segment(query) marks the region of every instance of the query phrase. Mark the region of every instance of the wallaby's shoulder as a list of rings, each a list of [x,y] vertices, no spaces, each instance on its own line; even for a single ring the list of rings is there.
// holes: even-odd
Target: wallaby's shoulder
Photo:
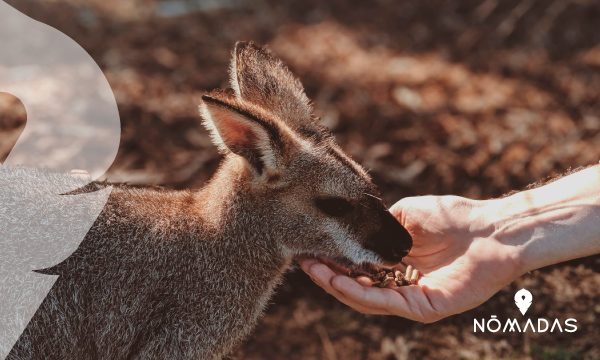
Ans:
[[[110,187],[111,193],[107,203],[107,207],[129,212],[134,216],[137,212],[139,216],[153,214],[160,218],[188,214],[193,214],[198,206],[198,202],[196,194],[192,191],[188,190],[176,190],[155,186],[134,186],[126,184],[117,184],[106,182],[93,182],[80,191],[96,191],[99,189]]]

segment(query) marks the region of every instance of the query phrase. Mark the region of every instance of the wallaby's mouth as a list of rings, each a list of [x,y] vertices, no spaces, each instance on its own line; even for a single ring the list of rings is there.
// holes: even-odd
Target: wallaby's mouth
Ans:
[[[333,270],[339,273],[354,277],[362,275],[365,276],[372,276],[378,273],[384,266],[383,264],[367,263],[357,264],[345,257],[337,257],[333,258],[327,257],[317,257],[318,260],[328,266]]]
[[[367,249],[372,251],[378,255],[387,265],[401,262],[403,258],[407,256],[411,249],[413,244],[412,238],[410,234],[407,230],[383,205],[379,213],[380,215],[381,227],[376,233],[367,238],[363,246]]]

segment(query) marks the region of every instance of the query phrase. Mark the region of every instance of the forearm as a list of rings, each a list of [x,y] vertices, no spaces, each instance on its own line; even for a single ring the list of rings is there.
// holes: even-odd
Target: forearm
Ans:
[[[522,273],[548,265],[576,258],[600,253],[600,166],[596,165],[535,189],[520,192],[506,198],[489,201],[484,208],[494,237],[506,245],[515,255]]]

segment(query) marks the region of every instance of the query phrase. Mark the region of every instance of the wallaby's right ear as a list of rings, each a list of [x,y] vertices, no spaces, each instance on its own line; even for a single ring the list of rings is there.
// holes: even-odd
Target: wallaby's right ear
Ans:
[[[280,129],[276,124],[253,113],[234,100],[204,95],[200,110],[204,125],[210,132],[213,141],[223,153],[232,152],[245,158],[248,163],[257,175],[262,175],[265,170],[272,174],[277,172],[277,168],[281,165],[281,160],[285,145],[283,141],[284,137]]]
[[[293,128],[305,126],[312,121],[312,108],[301,83],[278,58],[274,57],[268,50],[261,48],[250,42],[237,42],[235,48],[230,68],[230,76],[231,86],[234,90],[237,98],[259,105],[270,112],[276,115],[283,121]]]

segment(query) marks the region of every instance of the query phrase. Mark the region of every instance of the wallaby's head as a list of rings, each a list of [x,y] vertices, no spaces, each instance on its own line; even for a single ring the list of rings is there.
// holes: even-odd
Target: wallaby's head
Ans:
[[[244,182],[237,191],[245,191],[251,206],[268,210],[268,223],[256,225],[275,227],[281,231],[280,246],[292,255],[305,255],[325,257],[352,264],[371,263],[397,263],[407,254],[412,245],[411,237],[387,210],[378,195],[378,190],[364,170],[341,150],[327,130],[319,124],[301,84],[283,64],[266,50],[249,43],[236,43],[230,70],[232,92],[215,92],[204,96],[200,109],[204,122],[216,144],[228,158],[227,163],[244,163]]]

